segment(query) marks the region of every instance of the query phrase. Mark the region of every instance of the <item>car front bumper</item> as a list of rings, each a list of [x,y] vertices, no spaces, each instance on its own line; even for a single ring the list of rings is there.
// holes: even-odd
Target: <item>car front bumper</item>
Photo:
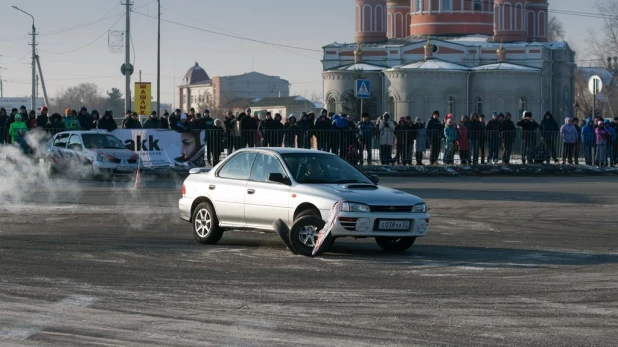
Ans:
[[[363,213],[341,212],[339,215],[331,233],[335,237],[422,237],[427,235],[429,223],[431,216],[425,213]],[[408,227],[395,229],[381,228],[381,222],[387,222],[383,224],[399,225],[408,223]]]

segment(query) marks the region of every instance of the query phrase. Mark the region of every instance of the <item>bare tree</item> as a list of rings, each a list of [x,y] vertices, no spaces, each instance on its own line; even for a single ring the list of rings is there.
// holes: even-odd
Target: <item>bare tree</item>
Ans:
[[[565,35],[563,23],[556,17],[552,16],[549,21],[549,41],[553,42],[558,41],[564,41],[564,37]]]
[[[90,110],[95,109],[103,111],[106,105],[107,99],[103,97],[96,84],[92,83],[82,83],[76,86],[68,88],[60,93],[56,98],[52,99],[52,110],[55,112],[60,112],[66,108],[78,109],[84,106]]]
[[[596,5],[597,11],[606,15],[603,20],[602,30],[596,31],[589,28],[587,41],[588,43],[588,58],[597,62],[597,66],[603,66],[604,63],[607,57],[611,57],[618,56],[618,0],[599,0]]]

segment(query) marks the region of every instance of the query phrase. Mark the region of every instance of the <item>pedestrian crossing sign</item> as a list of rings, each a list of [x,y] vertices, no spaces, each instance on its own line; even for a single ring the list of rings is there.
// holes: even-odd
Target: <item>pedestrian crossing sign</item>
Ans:
[[[370,98],[371,96],[371,81],[369,80],[356,80],[356,93],[355,93],[357,98]]]

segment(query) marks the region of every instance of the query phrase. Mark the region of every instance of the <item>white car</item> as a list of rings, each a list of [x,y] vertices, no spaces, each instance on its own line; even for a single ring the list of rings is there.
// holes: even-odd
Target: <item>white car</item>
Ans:
[[[59,172],[76,173],[97,178],[105,176],[135,174],[140,164],[139,155],[125,147],[121,140],[113,135],[103,131],[66,131],[54,135],[48,144],[44,158],[45,165],[49,175]]]
[[[283,220],[289,228],[300,217],[312,215],[328,221],[334,203],[345,200],[332,232],[332,240],[339,237],[375,238],[379,246],[388,251],[403,251],[409,249],[417,238],[427,234],[430,217],[427,213],[427,204],[419,198],[401,191],[379,186],[377,177],[368,177],[346,161],[335,155],[319,151],[283,148],[251,148],[237,151],[213,169],[193,169],[183,185],[179,208],[181,218],[192,223],[194,238],[202,244],[217,244],[225,230],[248,229],[252,230],[273,231],[273,223],[279,219]],[[307,225],[297,239],[291,240],[296,248],[304,249],[305,254],[314,248],[319,227]]]

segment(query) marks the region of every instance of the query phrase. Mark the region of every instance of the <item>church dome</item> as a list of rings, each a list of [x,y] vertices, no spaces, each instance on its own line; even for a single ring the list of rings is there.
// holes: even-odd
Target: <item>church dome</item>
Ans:
[[[205,70],[196,62],[194,66],[188,70],[184,77],[183,81],[186,85],[190,85],[204,83],[212,81]]]

